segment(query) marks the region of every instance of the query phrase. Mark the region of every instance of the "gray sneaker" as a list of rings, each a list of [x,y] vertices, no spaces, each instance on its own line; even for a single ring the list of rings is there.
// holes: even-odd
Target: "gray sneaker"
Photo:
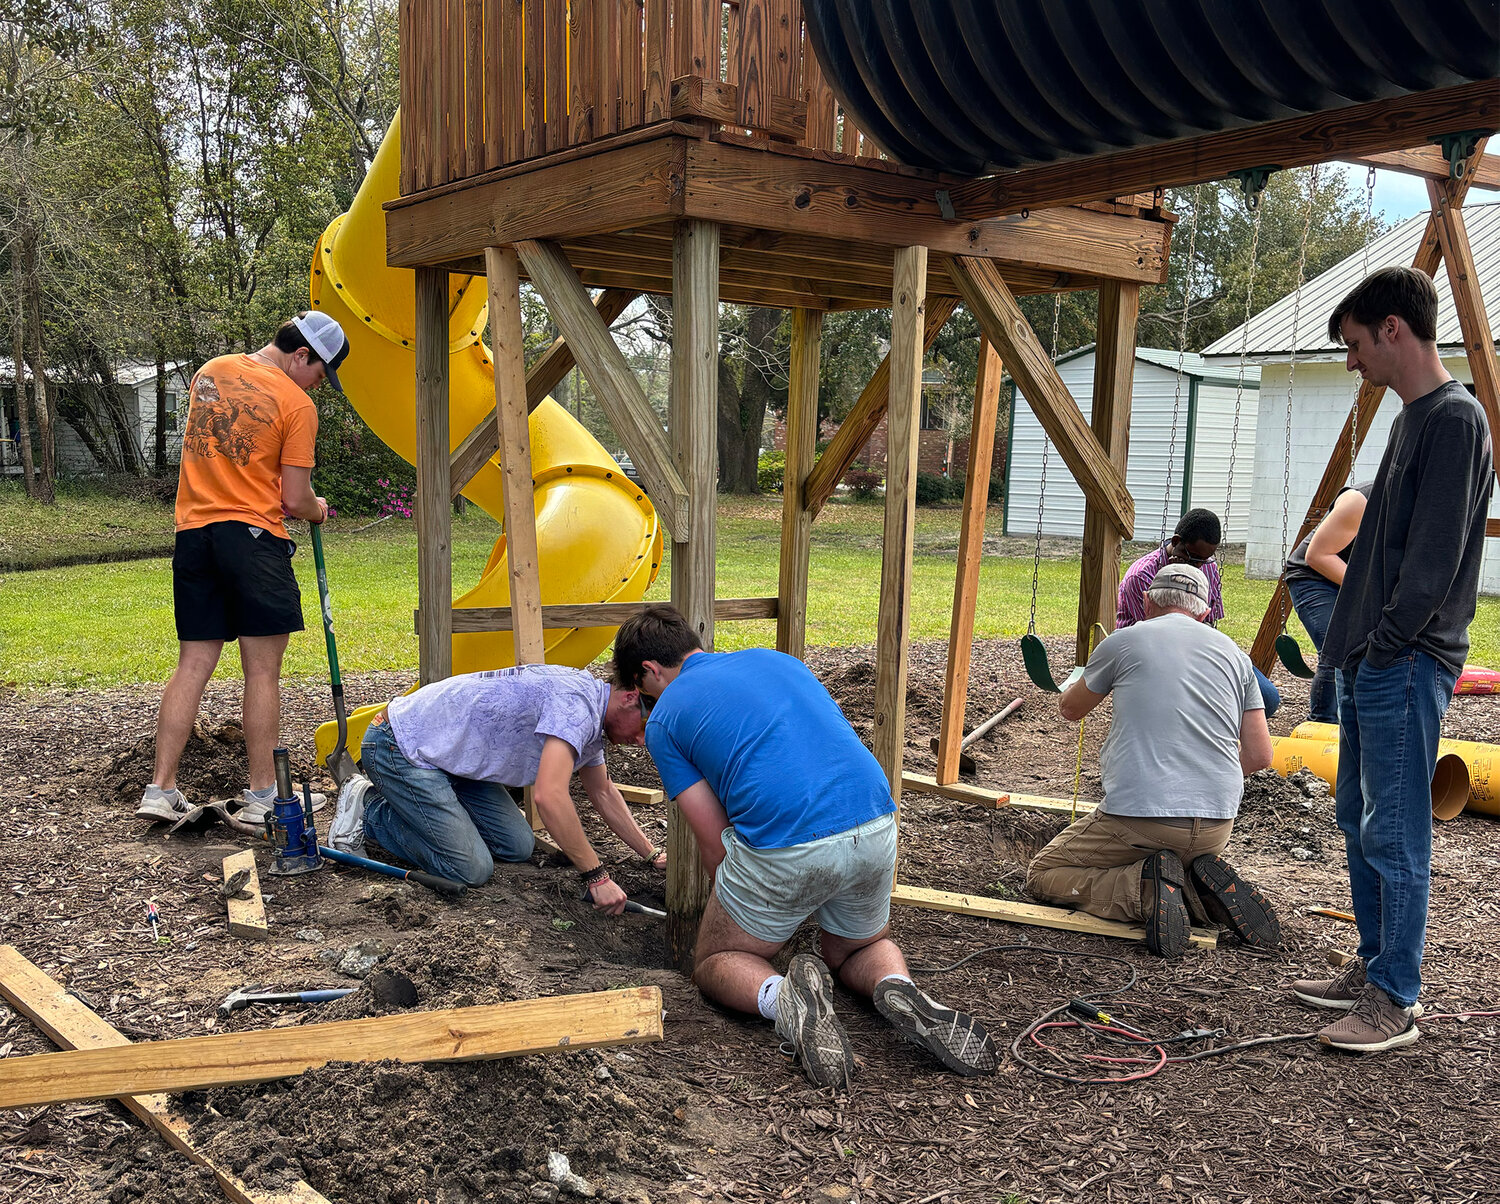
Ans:
[[[329,832],[329,843],[337,850],[358,855],[364,855],[364,821],[366,798],[373,785],[369,778],[361,774],[356,774],[345,783],[338,795],[335,814]]]
[[[266,800],[255,797],[248,787],[242,793],[242,806],[233,814],[236,820],[258,828],[264,825],[265,817],[273,811],[275,799]],[[313,811],[321,810],[326,805],[326,794],[312,792],[311,797]],[[299,791],[297,797],[299,802],[303,799]]]
[[[847,1088],[853,1072],[853,1057],[845,1030],[833,1011],[831,974],[824,962],[812,954],[800,954],[793,957],[777,992],[775,1030],[782,1038],[791,1044],[809,1080],[817,1087]]]
[[[155,785],[149,785],[144,792],[135,814],[137,818],[147,819],[156,822],[166,822],[175,824],[186,816],[192,808],[178,789],[165,790]]]
[[[998,1062],[993,1040],[979,1021],[969,1014],[943,1006],[908,981],[888,978],[877,984],[873,998],[876,1008],[907,1041],[926,1050],[950,1070],[967,1077],[994,1073]]]
[[[1319,1031],[1318,1038],[1321,1043],[1338,1049],[1367,1053],[1380,1052],[1409,1044],[1419,1039],[1421,1034],[1417,1026],[1415,1009],[1401,1006],[1390,998],[1385,991],[1368,981],[1346,1015]]]

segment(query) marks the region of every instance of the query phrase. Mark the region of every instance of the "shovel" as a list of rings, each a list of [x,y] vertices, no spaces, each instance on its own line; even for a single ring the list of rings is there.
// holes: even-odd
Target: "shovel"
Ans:
[[[326,759],[325,765],[339,788],[357,773],[354,761],[347,749],[347,712],[337,653],[329,589],[322,543],[321,524],[311,524],[311,537],[331,681],[331,688],[338,733],[336,744]]]
[[[986,734],[1019,708],[1023,699],[1016,698],[1000,711],[979,725],[961,741],[959,767],[961,773],[972,774],[977,771],[977,765],[973,757],[965,751],[980,738]],[[933,737],[930,742],[933,753],[940,752],[938,737]]]

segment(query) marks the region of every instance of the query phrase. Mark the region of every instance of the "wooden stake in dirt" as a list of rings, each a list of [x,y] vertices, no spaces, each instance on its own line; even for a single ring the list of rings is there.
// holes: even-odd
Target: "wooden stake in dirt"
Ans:
[[[223,859],[223,880],[227,885],[239,872],[248,871],[248,876],[237,893],[226,896],[229,930],[232,935],[248,939],[265,940],[269,938],[268,927],[253,849],[246,849]]]
[[[33,1021],[48,1037],[65,1049],[106,1049],[130,1045],[127,1039],[10,946],[0,946],[0,993],[10,1005]],[[161,1136],[169,1145],[215,1175],[226,1197],[237,1204],[331,1204],[324,1197],[300,1179],[284,1192],[252,1189],[228,1171],[216,1166],[188,1140],[189,1122],[173,1111],[164,1095],[126,1095],[119,1102]]]
[[[661,993],[655,986],[381,1017],[37,1055],[0,1061],[0,1108],[17,1108],[84,1099],[194,1090],[294,1076],[332,1061],[397,1061],[409,1063],[482,1060],[661,1040],[663,1034]],[[0,977],[0,992],[11,998],[9,974]]]

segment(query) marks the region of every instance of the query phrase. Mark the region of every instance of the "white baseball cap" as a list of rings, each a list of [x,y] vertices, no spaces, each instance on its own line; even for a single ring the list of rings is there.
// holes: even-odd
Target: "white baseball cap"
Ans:
[[[323,363],[328,383],[337,391],[343,392],[336,370],[347,356],[350,348],[349,340],[340,323],[327,314],[316,311],[308,311],[293,319],[294,324]]]

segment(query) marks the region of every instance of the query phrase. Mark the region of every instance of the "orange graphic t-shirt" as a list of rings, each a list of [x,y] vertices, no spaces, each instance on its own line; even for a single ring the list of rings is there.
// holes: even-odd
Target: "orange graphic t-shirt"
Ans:
[[[175,515],[177,532],[223,521],[242,521],[288,539],[281,506],[281,465],[313,468],[318,421],[316,408],[310,397],[279,369],[242,353],[213,358],[198,371],[191,384],[189,411],[183,441]]]

